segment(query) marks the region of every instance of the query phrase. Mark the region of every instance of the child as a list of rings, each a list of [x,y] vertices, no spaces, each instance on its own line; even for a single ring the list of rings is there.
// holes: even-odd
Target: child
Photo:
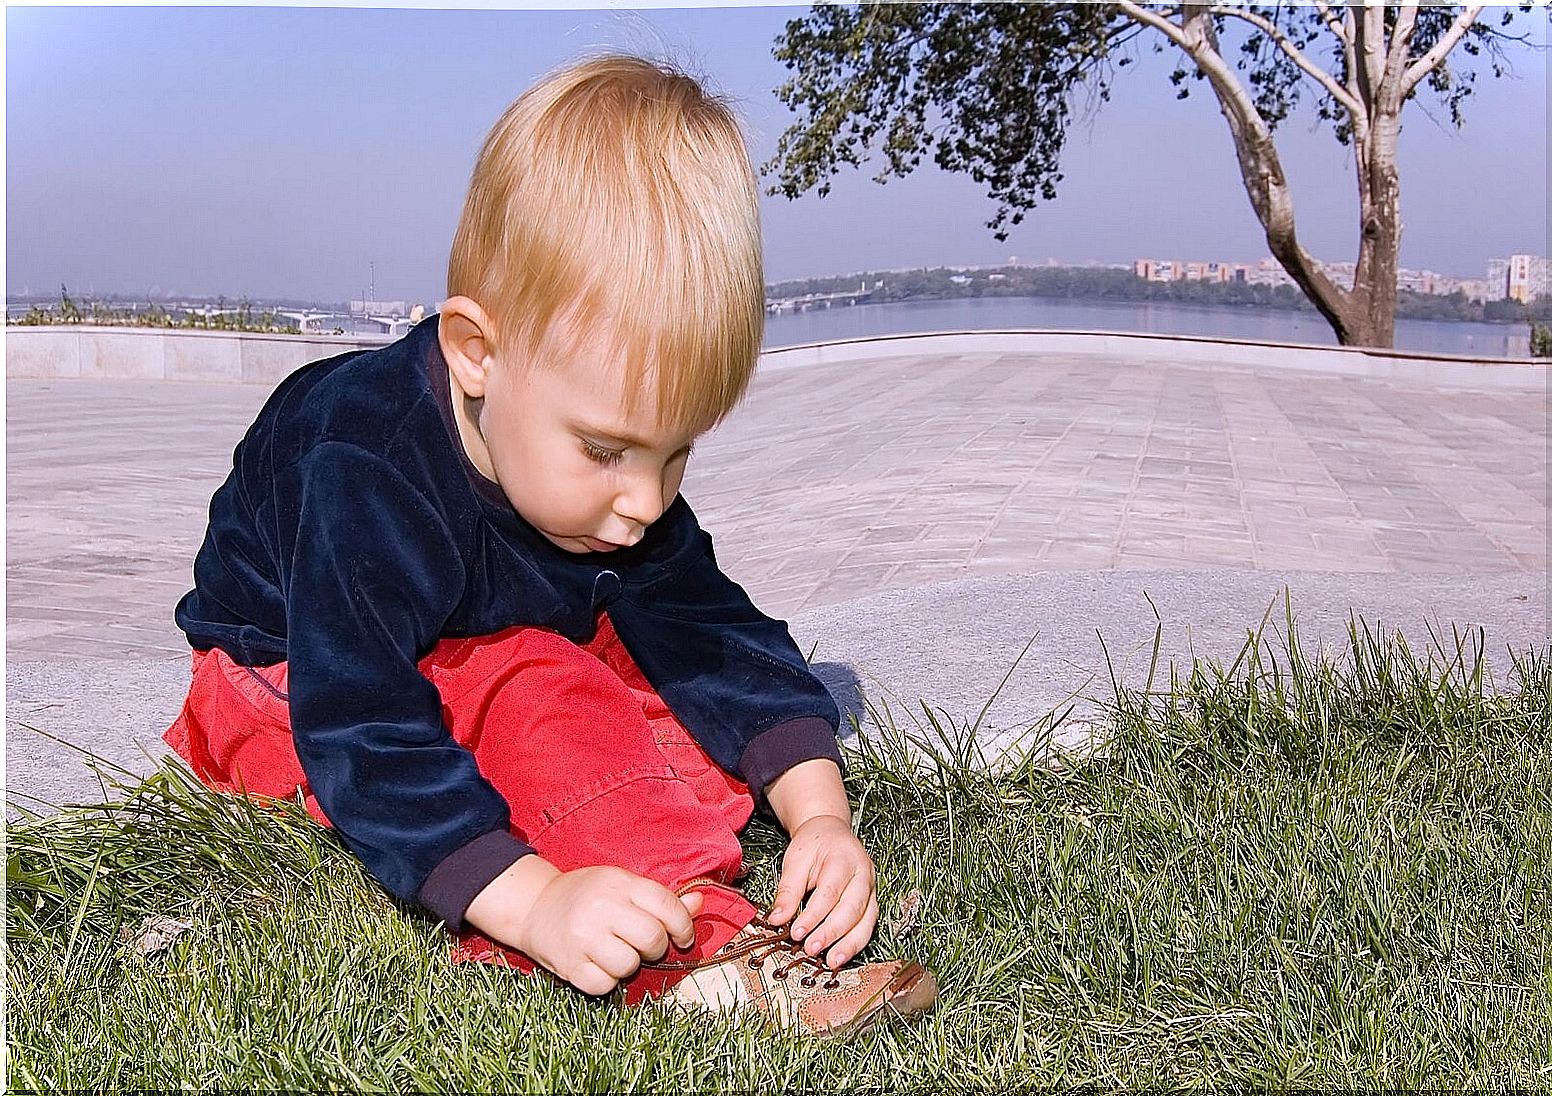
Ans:
[[[584,992],[714,1007],[751,1007],[812,1034],[850,1033],[886,1013],[913,1014],[934,1003],[936,983],[917,963],[847,964],[870,940],[878,915],[874,867],[851,829],[836,740],[837,710],[779,621],[763,616],[717,567],[711,542],[678,492],[693,442],[741,399],[757,357],[765,311],[756,186],[735,117],[689,78],[635,58],[608,55],[550,74],[506,110],[483,144],[452,247],[446,303],[393,345],[314,362],[281,382],[234,453],[234,470],[212,499],[209,528],[176,618],[195,650],[190,696],[166,739],[212,787],[304,800],[396,898],[421,904],[460,937],[456,956],[545,968]],[[757,807],[773,812],[791,838],[767,918],[732,885],[742,870],[738,834]]]

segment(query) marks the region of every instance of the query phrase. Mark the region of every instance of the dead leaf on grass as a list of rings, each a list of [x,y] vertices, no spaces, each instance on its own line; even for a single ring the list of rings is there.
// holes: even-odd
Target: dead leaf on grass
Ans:
[[[144,958],[165,950],[180,936],[192,929],[192,923],[161,915],[151,915],[143,919],[139,926],[124,926],[119,933],[119,941],[128,945],[135,953]]]
[[[889,920],[887,926],[889,933],[897,940],[903,939],[915,931],[923,899],[922,891],[918,888],[913,888],[900,896],[896,902],[893,914]]]

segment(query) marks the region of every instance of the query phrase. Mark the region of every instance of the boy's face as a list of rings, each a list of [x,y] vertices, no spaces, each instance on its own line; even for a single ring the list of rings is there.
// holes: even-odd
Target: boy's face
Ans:
[[[633,415],[625,412],[623,367],[592,353],[579,353],[562,362],[523,368],[509,362],[497,362],[490,373],[478,422],[494,477],[517,512],[558,547],[573,552],[609,551],[636,543],[677,497],[693,439],[701,432],[681,433],[656,425],[651,398],[643,399]]]

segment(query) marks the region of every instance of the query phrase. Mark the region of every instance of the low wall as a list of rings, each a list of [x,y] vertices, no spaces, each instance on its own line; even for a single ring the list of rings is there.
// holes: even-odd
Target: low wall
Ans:
[[[6,377],[106,378],[273,385],[305,363],[359,349],[380,346],[393,340],[387,336],[345,336],[266,334],[243,332],[121,327],[6,326]]]
[[[1064,356],[1093,356],[1155,363],[1249,369],[1277,368],[1419,382],[1427,385],[1545,392],[1548,363],[1526,360],[1434,355],[1413,352],[1140,333],[1058,330],[943,332],[872,337],[775,349],[762,354],[760,369],[769,370],[893,357],[1012,353]],[[272,385],[305,363],[354,350],[377,347],[392,341],[389,336],[268,335],[242,332],[198,331],[145,328],[39,327],[8,326],[5,333],[7,377],[109,378]]]
[[[1410,351],[1267,342],[1146,333],[1064,330],[971,331],[883,336],[774,349],[761,356],[761,369],[778,369],[902,356],[936,356],[970,354],[1028,353],[1057,356],[1093,356],[1162,364],[1250,369],[1279,368],[1381,379],[1405,380],[1436,386],[1546,391],[1548,361],[1424,354]]]

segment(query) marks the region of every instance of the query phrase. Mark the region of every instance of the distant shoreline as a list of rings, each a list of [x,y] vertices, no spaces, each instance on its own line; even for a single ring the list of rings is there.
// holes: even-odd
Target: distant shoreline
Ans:
[[[1001,294],[941,299],[919,298],[900,301],[833,301],[805,310],[766,315],[766,347],[776,347],[918,333],[986,331],[1099,331],[1311,345],[1337,345],[1331,325],[1314,309],[1289,309],[1263,305],[1234,307],[1224,302],[1061,298]],[[1394,348],[1422,353],[1477,354],[1512,358],[1529,357],[1540,321],[1483,323],[1464,319],[1399,316],[1395,322]]]
[[[880,271],[783,281],[766,286],[766,310],[772,314],[793,314],[830,304],[886,304],[947,302],[978,299],[1024,299],[1082,304],[1160,304],[1229,308],[1251,312],[1284,312],[1319,317],[1319,312],[1296,286],[1241,282],[1149,281],[1129,269],[1110,267],[1016,267],[964,269],[940,267],[898,271]],[[320,312],[344,318],[349,305],[302,303],[293,298],[191,297],[161,300],[116,293],[73,301],[67,296],[17,295],[7,297],[7,326],[63,325],[208,328],[306,334],[284,323],[281,312]],[[1535,322],[1552,323],[1552,295],[1525,304],[1506,298],[1496,301],[1472,301],[1459,291],[1448,295],[1428,294],[1403,289],[1398,292],[1396,319],[1478,323],[1509,327]],[[13,317],[13,308],[29,311]]]
[[[1228,282],[1182,281],[1157,282],[1139,278],[1131,269],[1055,267],[1002,267],[964,271],[943,267],[901,271],[884,271],[783,281],[767,287],[767,303],[810,297],[843,297],[858,303],[905,303],[913,301],[948,301],[987,298],[1021,298],[1095,304],[1167,303],[1177,305],[1223,306],[1258,311],[1282,311],[1321,315],[1307,297],[1295,286]],[[1446,322],[1455,321],[1509,325],[1552,321],[1552,297],[1543,297],[1526,304],[1506,298],[1499,301],[1472,301],[1459,291],[1448,295],[1422,293],[1403,289],[1398,291],[1396,318]]]

